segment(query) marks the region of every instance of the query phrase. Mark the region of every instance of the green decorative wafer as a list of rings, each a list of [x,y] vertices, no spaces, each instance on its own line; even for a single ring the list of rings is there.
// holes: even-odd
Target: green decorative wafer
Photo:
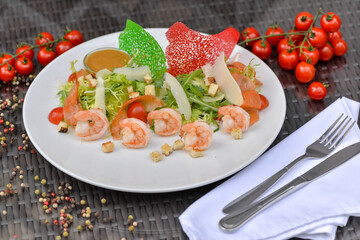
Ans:
[[[123,32],[119,36],[119,48],[129,53],[132,58],[134,62],[140,65],[148,65],[154,78],[161,79],[166,71],[166,58],[164,53],[162,49],[154,37],[144,30],[141,26],[130,20],[127,20],[126,27]]]

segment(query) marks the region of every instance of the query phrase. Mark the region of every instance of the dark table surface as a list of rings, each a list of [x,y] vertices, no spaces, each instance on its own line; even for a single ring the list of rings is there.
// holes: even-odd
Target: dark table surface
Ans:
[[[217,33],[231,26],[241,30],[248,26],[256,27],[263,35],[270,24],[276,22],[286,31],[292,27],[294,18],[300,11],[308,11],[315,14],[318,9],[336,12],[342,19],[341,33],[348,44],[348,51],[344,57],[334,57],[330,62],[321,62],[316,65],[316,80],[329,84],[327,97],[321,101],[312,101],[307,94],[308,84],[299,84],[295,78],[294,72],[280,69],[275,54],[266,61],[279,78],[284,89],[287,101],[286,118],[283,126],[272,146],[289,135],[341,96],[360,101],[359,39],[357,38],[360,28],[360,2],[351,0],[327,0],[315,1],[309,0],[289,1],[285,0],[251,1],[175,1],[167,0],[145,1],[136,0],[126,1],[67,0],[63,1],[45,0],[22,1],[18,0],[2,0],[0,4],[0,52],[14,53],[19,42],[33,43],[38,33],[45,31],[51,32],[56,38],[61,36],[65,26],[82,31],[85,41],[109,33],[120,31],[125,27],[126,19],[130,19],[147,28],[162,27],[166,28],[179,20],[194,30],[209,33]],[[156,194],[141,194],[112,191],[87,184],[62,173],[45,160],[28,141],[29,147],[25,150],[19,150],[18,145],[24,146],[22,135],[25,131],[22,119],[22,103],[16,110],[0,109],[4,114],[3,119],[12,122],[15,126],[15,130],[4,135],[11,139],[6,147],[0,148],[0,191],[6,190],[7,183],[11,183],[18,193],[8,197],[0,197],[0,239],[52,239],[61,234],[60,228],[52,223],[54,219],[59,219],[59,209],[50,214],[46,214],[33,190],[37,188],[56,192],[61,182],[68,183],[73,187],[69,196],[77,201],[84,199],[92,210],[92,215],[98,211],[99,217],[90,217],[94,230],[78,232],[77,226],[84,222],[76,207],[73,211],[73,223],[69,230],[69,239],[188,239],[181,229],[178,218],[181,213],[196,200],[218,185],[222,181],[186,191]],[[23,78],[18,86],[0,84],[2,101],[15,95],[20,99],[26,94],[27,86],[32,82],[32,78]],[[351,217],[347,225],[338,229],[337,239],[360,239],[360,218]],[[127,218],[131,213],[139,224],[134,232],[129,232]],[[19,173],[12,179],[12,170],[18,165],[23,172],[24,180],[19,180]],[[43,186],[38,181],[34,181],[34,175],[47,179],[47,184]],[[41,66],[35,62],[35,74],[41,70]],[[103,206],[99,200],[106,197],[107,203]],[[21,182],[25,182],[25,189],[21,189]],[[2,133],[5,125],[1,123],[0,128]],[[7,214],[2,214],[5,209]]]

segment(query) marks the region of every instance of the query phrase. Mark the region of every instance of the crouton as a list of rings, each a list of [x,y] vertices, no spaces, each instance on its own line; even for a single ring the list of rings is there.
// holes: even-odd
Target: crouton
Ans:
[[[213,97],[215,96],[219,88],[219,86],[217,84],[211,83],[208,90],[208,94]]]
[[[129,94],[129,98],[131,99],[139,96],[140,95],[139,92],[132,92],[130,93]]]
[[[204,150],[194,150],[194,149],[190,151],[190,156],[194,158],[203,157],[205,152]]]
[[[113,152],[114,148],[114,146],[115,146],[113,142],[109,141],[108,142],[102,143],[102,150],[104,153],[108,153]]]
[[[172,147],[170,145],[166,144],[165,144],[161,146],[162,154],[166,156],[169,156],[173,151]]]
[[[63,133],[69,132],[68,131],[68,124],[65,122],[61,121],[58,125],[57,128],[58,132]]]
[[[163,156],[159,153],[161,152],[155,151],[153,152],[151,152],[150,155],[152,159],[152,161],[157,162],[161,161],[163,158]]]
[[[173,145],[173,150],[180,150],[184,148],[184,144],[182,140],[180,139],[179,139],[175,141]]]
[[[150,95],[155,96],[155,86],[153,85],[148,85],[146,86],[145,87],[145,95]]]
[[[234,128],[233,130],[232,128],[231,134],[234,139],[237,140],[242,138],[242,130],[239,128]]]
[[[144,79],[147,84],[151,84],[153,82],[153,78],[152,77],[149,73],[145,75],[144,78]]]

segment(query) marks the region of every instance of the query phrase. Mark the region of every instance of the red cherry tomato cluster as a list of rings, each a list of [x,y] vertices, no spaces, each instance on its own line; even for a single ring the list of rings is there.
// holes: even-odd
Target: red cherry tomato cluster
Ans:
[[[254,27],[249,27],[243,30],[241,34],[242,41],[245,41],[246,45],[251,47],[253,53],[263,60],[269,58],[272,51],[272,46],[277,48],[279,66],[286,70],[295,70],[296,79],[300,82],[307,83],[314,79],[316,70],[314,66],[320,61],[327,61],[331,60],[333,56],[343,56],[347,51],[347,44],[339,30],[341,26],[341,20],[337,14],[330,12],[323,14],[320,18],[320,27],[316,27],[315,24],[320,13],[320,9],[315,17],[311,14],[307,12],[301,12],[295,17],[294,24],[294,28],[285,33],[283,29],[276,24],[268,28],[264,36],[260,36],[259,32]],[[312,99],[319,100],[325,98],[326,91],[315,90],[313,83],[309,89],[309,95]],[[315,86],[319,89],[318,83],[325,86],[318,82]],[[316,93],[321,92],[321,94]]]
[[[17,49],[15,55],[5,54],[0,54],[0,80],[7,82],[12,81],[17,73],[21,75],[28,75],[33,72],[34,65],[33,61],[34,55],[34,49],[39,48],[36,56],[37,60],[42,66],[46,66],[48,64],[58,56],[62,54],[70,49],[75,46],[83,42],[83,37],[80,31],[67,29],[64,36],[62,38],[55,40],[52,34],[48,32],[43,32],[39,34],[36,39],[36,45],[32,45],[23,43],[19,44]],[[54,44],[57,43],[54,50]]]

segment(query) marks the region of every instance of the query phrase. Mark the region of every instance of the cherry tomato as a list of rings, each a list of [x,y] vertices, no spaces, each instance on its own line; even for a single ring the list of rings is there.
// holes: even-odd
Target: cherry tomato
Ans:
[[[320,24],[321,26],[326,32],[331,33],[335,32],[339,30],[341,26],[341,21],[340,17],[336,14],[331,12],[328,12],[322,16],[320,20]]]
[[[311,25],[313,21],[313,15],[307,12],[300,12],[295,18],[295,25],[296,29],[300,31],[304,31],[308,30]]]
[[[298,81],[304,83],[310,82],[314,77],[315,75],[315,67],[312,65],[308,63],[304,62],[300,62],[296,67],[295,71],[295,75]]]
[[[266,106],[267,108],[269,104],[268,100],[264,95],[260,94],[259,93],[261,101],[261,106],[259,110],[262,110],[266,108]]]
[[[135,101],[128,107],[127,112],[127,116],[130,118],[136,118],[140,120],[141,120],[146,123],[147,121],[147,113],[145,109],[141,103]]]
[[[322,83],[318,82],[312,82],[308,88],[308,94],[311,99],[316,100],[321,100],[326,96],[327,92],[326,88],[325,87]]]
[[[292,48],[291,44],[294,45],[294,43],[293,43],[288,39],[283,39],[278,43],[277,48],[277,53],[279,53],[283,50],[290,50]]]
[[[15,58],[13,58],[12,57],[14,56],[11,55],[2,53],[0,56],[0,64],[3,63],[8,60],[8,59],[12,58],[12,59],[11,60],[6,63],[8,63],[13,66],[14,66],[15,62]]]
[[[47,43],[51,41],[54,41],[54,37],[49,33],[47,32],[43,32],[39,34],[36,39],[36,44],[38,45]],[[52,46],[53,45],[49,46],[52,47]]]
[[[296,44],[300,43],[304,38],[304,35],[288,35],[288,38]],[[287,32],[289,33],[295,33],[300,31],[293,29],[292,29]]]
[[[335,31],[337,32],[329,33],[328,34],[328,40],[330,43],[335,40],[337,39],[341,39],[342,37],[342,35],[340,31]]]
[[[83,36],[80,31],[76,30],[71,30],[69,31],[68,31],[64,37],[65,39],[70,41],[74,46],[81,44],[83,41]]]
[[[332,42],[334,53],[335,56],[340,56],[344,55],[347,51],[348,46],[347,45],[346,41],[342,39],[337,39]]]
[[[311,45],[315,47],[320,47],[324,46],[327,40],[327,36],[325,31],[321,28],[317,27],[313,27],[311,32],[308,34],[308,38],[310,42]]]
[[[287,70],[291,70],[295,68],[299,61],[299,59],[298,52],[294,50],[292,51],[285,50],[281,51],[278,57],[278,59],[279,63],[282,68]]]
[[[48,120],[52,123],[57,125],[58,124],[64,119],[63,108],[64,107],[58,107],[56,108],[55,108],[50,112],[48,116]]]
[[[259,37],[260,37],[260,35],[257,29],[252,27],[247,27],[249,28],[245,28],[241,33],[241,40],[243,41],[256,38]],[[248,46],[253,46],[255,43],[255,41],[252,41],[245,44]]]
[[[15,68],[17,72],[21,75],[28,75],[32,72],[33,68],[33,64],[31,60],[25,57],[26,58],[20,58],[16,60],[15,64]]]
[[[30,46],[25,44],[26,45],[21,45],[17,48],[16,53],[17,54],[21,53],[22,52],[23,52],[21,55],[19,55],[19,58],[22,58],[22,56],[26,56],[24,57],[30,60],[32,60],[34,55],[34,50],[28,48],[32,48]],[[29,49],[30,50],[26,50],[28,49]],[[24,52],[22,51],[24,51],[26,52]]]
[[[12,81],[15,76],[15,70],[13,66],[6,64],[5,64],[0,67],[0,79],[5,82],[7,82]]]
[[[319,50],[315,48],[311,47],[307,48],[303,48],[302,50],[302,54],[300,56],[300,61],[307,62],[307,59],[309,59],[309,63],[313,65],[315,65],[319,60]]]
[[[57,44],[55,48],[55,51],[58,56],[62,54],[67,51],[73,47],[74,47],[73,43],[69,41],[65,40],[66,41],[62,41]]]
[[[54,51],[50,48],[45,47],[40,49],[37,55],[38,62],[42,65],[45,66],[50,63],[50,62],[56,58],[56,55]]]
[[[266,35],[278,34],[282,34],[284,33],[283,29],[279,27],[275,24],[275,25],[270,27],[266,32]],[[280,41],[286,37],[284,36],[278,36],[274,37],[271,37],[267,38],[267,40],[271,45],[276,46],[277,46]]]
[[[261,59],[263,60],[269,58],[271,54],[271,47],[268,41],[264,40],[257,40],[252,47],[252,52]]]
[[[324,46],[318,49],[319,51],[319,59],[322,61],[328,61],[333,57],[334,53],[333,47],[328,43],[327,42]]]
[[[75,71],[74,73],[72,73],[69,77],[67,81],[70,82],[72,82],[77,79],[77,75]]]

